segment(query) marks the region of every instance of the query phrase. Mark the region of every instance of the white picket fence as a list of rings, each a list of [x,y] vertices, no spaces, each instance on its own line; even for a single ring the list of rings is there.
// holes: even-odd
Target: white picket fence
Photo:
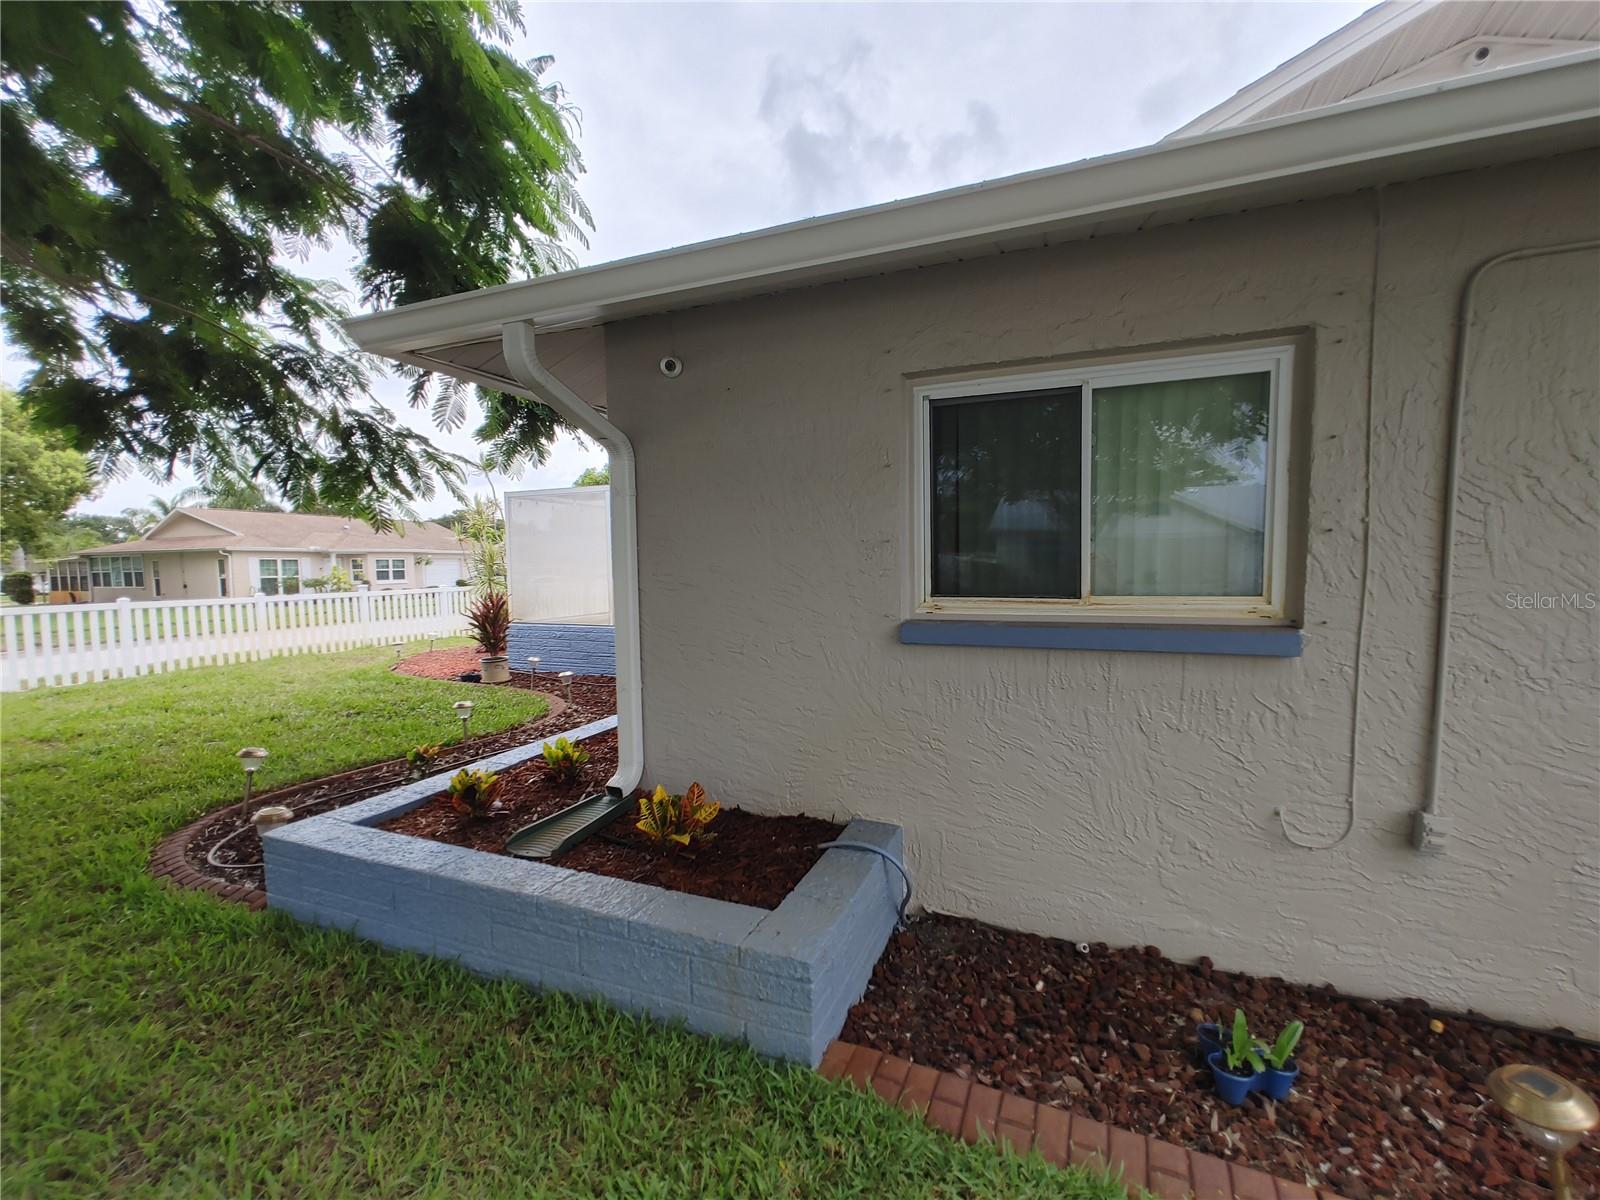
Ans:
[[[294,654],[340,650],[361,645],[456,635],[464,631],[469,588],[445,588],[244,598],[139,602],[123,599],[110,603],[0,608],[0,692],[58,686]]]

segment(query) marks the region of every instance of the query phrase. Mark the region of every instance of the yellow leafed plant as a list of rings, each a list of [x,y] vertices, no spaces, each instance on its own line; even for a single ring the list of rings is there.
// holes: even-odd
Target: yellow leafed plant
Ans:
[[[653,794],[639,799],[640,819],[635,826],[653,840],[687,846],[696,841],[710,841],[715,835],[707,828],[720,812],[720,805],[709,798],[701,784],[695,781],[682,796],[669,794],[664,787],[658,785]]]
[[[464,768],[450,779],[447,790],[450,804],[459,812],[474,818],[482,819],[492,815],[499,807],[497,797],[503,783],[499,776],[482,770],[469,770]]]

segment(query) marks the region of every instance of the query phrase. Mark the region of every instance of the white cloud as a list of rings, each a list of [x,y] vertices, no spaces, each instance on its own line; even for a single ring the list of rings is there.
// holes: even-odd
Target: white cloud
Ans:
[[[554,54],[552,71],[582,115],[581,146],[588,170],[579,185],[597,220],[589,249],[574,248],[582,263],[598,262],[1148,144],[1358,15],[1365,3],[1078,3],[1054,4],[524,4],[525,34],[514,49],[521,55]],[[600,453],[563,442],[546,468],[526,474],[517,486],[563,486]],[[475,453],[466,434],[440,435],[405,405],[402,386],[386,380],[377,393],[408,424],[455,451]],[[90,506],[101,511],[144,500],[151,486],[138,478],[114,483]],[[349,281],[349,247],[312,251],[308,271]],[[4,377],[19,378],[24,366],[7,357]]]

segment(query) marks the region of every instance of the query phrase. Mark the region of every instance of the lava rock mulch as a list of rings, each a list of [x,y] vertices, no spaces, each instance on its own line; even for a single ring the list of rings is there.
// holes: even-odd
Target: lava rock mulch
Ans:
[[[549,861],[552,865],[766,909],[776,908],[823,854],[822,844],[840,836],[842,826],[807,816],[761,816],[735,808],[724,808],[709,828],[716,837],[692,847],[660,847],[635,828],[636,811],[620,815],[610,827]],[[455,811],[444,793],[378,827],[493,853],[504,853],[507,840],[521,828],[578,800],[585,794],[600,790],[616,769],[617,739],[613,730],[582,742],[591,757],[578,783],[557,783],[539,757],[505,771],[498,801],[503,811],[477,819]]]
[[[151,855],[152,874],[259,908],[265,900],[261,842],[253,827],[242,824],[237,805],[231,804],[206,815],[163,840]],[[429,770],[434,773],[450,770],[507,749],[553,735],[615,713],[615,680],[608,675],[578,676],[572,680],[570,704],[557,674],[520,672],[508,684],[484,685],[540,691],[550,698],[550,710],[545,716],[499,732],[473,736],[465,743],[451,742]],[[273,803],[293,807],[299,820],[363,800],[406,782],[409,766],[402,757],[254,796],[251,810]],[[404,659],[393,667],[396,672],[429,679],[452,680],[477,664],[477,650],[465,648],[427,652]],[[217,854],[220,866],[209,862],[210,851],[236,832]]]
[[[1075,944],[932,914],[891,939],[864,997],[851,1011],[840,1038],[1134,1130],[1359,1200],[1380,1196],[1406,1200],[1538,1200],[1549,1196],[1543,1167],[1489,1101],[1484,1081],[1494,1067],[1517,1060],[1544,1064],[1591,1089],[1600,1083],[1600,1047],[1550,1034],[1447,1016],[1438,1018],[1417,1001],[1380,1002],[1340,996],[1332,990],[1214,970],[1208,958],[1189,965],[1166,959],[1155,947],[1077,950]],[[1209,1091],[1209,1074],[1192,1061],[1192,1028],[1199,1019],[1230,1021],[1235,1007],[1244,1008],[1257,1035],[1268,1041],[1292,1018],[1307,1024],[1298,1057],[1303,1074],[1292,1096],[1280,1105],[1254,1094],[1241,1109],[1225,1105]],[[1570,1157],[1577,1178],[1591,1186],[1600,1175],[1600,1153],[1591,1140]]]
[[[459,647],[420,653],[401,660],[392,669],[398,673],[444,681],[461,681],[463,676],[477,675],[479,670],[479,651],[472,647]],[[604,675],[577,675],[571,682],[571,706],[582,719],[567,721],[561,728],[570,728],[616,712],[615,678]],[[565,700],[567,694],[556,672],[547,672],[531,675],[525,670],[513,670],[511,680],[503,684],[481,684],[481,679],[464,680],[490,687],[502,687],[537,691]]]

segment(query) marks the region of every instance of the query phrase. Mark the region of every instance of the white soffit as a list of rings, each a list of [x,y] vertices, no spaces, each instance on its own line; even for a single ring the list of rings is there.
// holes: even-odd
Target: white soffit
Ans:
[[[1180,222],[1217,214],[1346,192],[1383,183],[1550,155],[1600,145],[1600,49],[1466,79],[1459,79],[1076,163],[398,308],[346,321],[347,332],[366,350],[495,387],[510,382],[499,352],[500,328],[508,322],[529,321],[542,331],[577,328],[815,284]]]

